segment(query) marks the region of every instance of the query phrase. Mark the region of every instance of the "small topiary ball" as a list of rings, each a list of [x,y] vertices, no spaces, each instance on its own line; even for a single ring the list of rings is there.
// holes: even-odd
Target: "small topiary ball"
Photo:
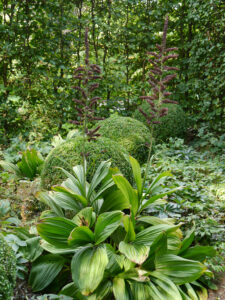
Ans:
[[[5,300],[11,300],[13,295],[13,290],[15,286],[16,280],[16,259],[14,251],[12,249],[7,243],[4,239],[0,234],[0,299]]]
[[[99,133],[104,137],[110,138],[112,140],[116,141],[127,150],[130,155],[137,159],[140,163],[144,163],[146,161],[148,154],[148,145],[150,144],[151,136],[148,128],[141,122],[133,118],[127,117],[123,117],[115,114],[108,118],[98,122],[97,126],[100,126]]]
[[[83,158],[82,153],[87,153],[87,175],[88,179],[92,178],[95,171],[101,162],[105,160],[111,159],[112,164],[111,165],[112,167],[116,167],[125,175],[128,180],[132,181],[131,168],[124,156],[124,154],[128,155],[127,151],[116,142],[106,138],[101,137],[95,141],[86,142],[84,143],[84,138],[80,136],[66,141],[55,148],[50,152],[46,159],[43,167],[41,176],[42,186],[45,188],[49,188],[54,185],[62,183],[62,182],[66,177],[61,170],[55,167],[60,167],[72,173],[72,167],[79,164],[83,164]]]
[[[163,104],[162,107],[167,107],[168,109],[168,114],[165,116],[160,118],[160,124],[156,124],[154,127],[153,136],[155,138],[156,142],[166,141],[171,137],[184,137],[187,128],[187,124],[185,112],[183,110],[180,105],[174,104]],[[138,108],[134,113],[133,117],[147,125],[146,119],[145,118]],[[148,103],[144,101],[142,105],[139,107],[145,112],[146,112],[150,111],[150,107]]]

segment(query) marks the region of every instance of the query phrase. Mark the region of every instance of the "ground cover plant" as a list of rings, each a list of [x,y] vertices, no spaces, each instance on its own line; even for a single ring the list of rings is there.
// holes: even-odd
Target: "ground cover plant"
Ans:
[[[0,15],[3,43],[0,52],[0,109],[1,117],[0,180],[0,266],[2,279],[0,285],[0,299],[27,299],[40,300],[55,299],[74,300],[95,299],[134,300],[138,299],[155,300],[173,299],[182,300],[208,300],[208,289],[216,289],[215,279],[222,279],[225,270],[224,259],[224,175],[225,171],[224,154],[222,75],[221,32],[216,24],[222,10],[220,1],[208,4],[203,1],[200,5],[188,1],[183,3],[152,1],[121,1],[116,8],[113,1],[43,2],[29,2],[4,1],[0,8]],[[170,28],[168,33],[169,13],[171,14]]]

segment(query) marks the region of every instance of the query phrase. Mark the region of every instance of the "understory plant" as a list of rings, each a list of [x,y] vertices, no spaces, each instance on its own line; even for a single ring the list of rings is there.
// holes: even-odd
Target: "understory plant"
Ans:
[[[27,150],[23,152],[21,161],[20,161],[16,164],[6,161],[0,161],[0,166],[6,170],[7,171],[11,172],[17,178],[27,178],[31,180],[33,180],[36,176],[40,175],[42,164],[43,166],[44,160],[42,156],[37,150],[33,149],[27,149]]]
[[[144,299],[149,300],[166,299],[206,299],[207,292],[200,280],[203,274],[210,275],[204,263],[206,257],[215,255],[212,247],[191,246],[194,238],[194,230],[190,231],[184,238],[180,228],[182,224],[174,224],[173,219],[162,219],[146,215],[145,210],[163,199],[167,195],[174,192],[174,188],[164,186],[165,179],[171,173],[165,172],[157,176],[149,186],[143,186],[144,179],[141,175],[141,167],[134,158],[129,157],[133,172],[136,188],[132,187],[125,177],[117,171],[110,169],[110,161],[102,162],[89,184],[85,176],[85,166],[79,165],[73,168],[73,175],[63,170],[68,177],[61,186],[55,186],[51,192],[40,192],[39,197],[50,209],[43,212],[37,227],[37,231],[41,238],[41,247],[45,250],[44,254],[34,261],[30,273],[29,282],[34,292],[45,290],[56,281],[55,292],[76,299]]]

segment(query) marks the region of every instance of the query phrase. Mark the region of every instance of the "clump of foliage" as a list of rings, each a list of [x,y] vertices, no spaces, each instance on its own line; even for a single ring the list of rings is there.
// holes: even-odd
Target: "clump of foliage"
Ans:
[[[44,161],[40,153],[35,150],[36,149],[30,149],[32,150],[27,149],[27,150],[23,152],[21,161],[20,161],[16,164],[11,163],[6,161],[0,161],[0,165],[7,171],[11,172],[18,178],[28,178],[32,180],[39,174],[40,174],[42,165],[43,165]]]
[[[100,126],[99,132],[101,136],[106,137],[117,142],[129,152],[129,154],[138,159],[141,163],[145,162],[147,158],[148,146],[150,144],[151,136],[147,127],[139,121],[129,117],[123,117],[116,115],[112,115],[111,117],[102,121],[101,121],[96,124]]]
[[[130,179],[130,168],[128,163],[124,157],[124,154],[128,154],[126,150],[121,147],[121,145],[116,142],[106,138],[100,138],[95,141],[85,142],[85,137],[77,137],[77,138],[69,140],[61,144],[52,150],[47,157],[45,161],[41,175],[42,183],[43,187],[48,188],[53,185],[61,183],[65,177],[62,172],[58,167],[61,167],[71,172],[73,166],[79,164],[83,161],[83,154],[84,152],[89,167],[87,171],[88,173],[88,177],[91,176],[96,169],[99,163],[104,159],[106,160],[111,159],[113,167],[117,167]]]
[[[160,124],[158,124],[154,128],[153,136],[157,142],[163,141],[167,141],[170,137],[183,137],[186,132],[187,126],[187,121],[185,113],[181,107],[180,105],[174,104],[170,103],[172,104],[163,104],[162,107],[168,109],[168,113],[160,119]],[[138,108],[134,113],[133,117],[147,125],[146,119],[140,111]],[[151,112],[151,108],[149,107],[148,103],[144,102],[139,108],[147,114]]]
[[[211,268],[216,271],[220,270],[225,271],[225,257],[220,254],[223,250],[223,242],[225,238],[224,233],[224,222],[225,178],[225,157],[221,155],[210,157],[210,153],[206,151],[202,152],[197,152],[193,147],[185,145],[182,139],[171,139],[168,144],[157,144],[154,157],[152,161],[152,166],[149,170],[147,179],[150,181],[160,172],[164,172],[170,170],[173,175],[172,181],[169,177],[167,183],[175,186],[184,185],[185,189],[182,191],[177,191],[168,198],[168,203],[156,206],[149,211],[150,214],[161,218],[174,218],[183,222],[188,229],[192,224],[195,226],[195,241],[200,244],[217,246],[217,255],[210,265]],[[219,267],[217,261],[221,261]]]
[[[14,252],[4,239],[0,234],[0,299],[9,300],[11,300],[12,294],[13,296],[13,291],[16,281],[16,258]]]
[[[206,297],[207,291],[199,280],[206,271],[206,267],[203,262],[206,257],[215,255],[212,247],[191,247],[194,237],[193,229],[184,239],[180,228],[181,224],[176,224],[171,220],[148,216],[144,212],[161,198],[177,190],[164,185],[165,178],[171,174],[167,172],[160,174],[154,178],[150,185],[146,186],[145,181],[141,174],[141,167],[134,158],[129,157],[137,189],[133,188],[122,174],[110,172],[110,162],[102,162],[91,179],[87,182],[87,166],[78,165],[74,167],[72,173],[64,172],[68,177],[61,186],[55,186],[51,192],[39,192],[39,198],[51,209],[42,213],[37,229],[41,239],[41,247],[48,252],[33,263],[30,274],[29,282],[34,292],[42,291],[65,272],[70,272],[72,279],[63,284],[57,286],[59,295],[64,295],[77,299],[87,299],[91,297],[95,299],[139,299],[148,300],[189,299],[189,294],[198,299],[203,292]]]

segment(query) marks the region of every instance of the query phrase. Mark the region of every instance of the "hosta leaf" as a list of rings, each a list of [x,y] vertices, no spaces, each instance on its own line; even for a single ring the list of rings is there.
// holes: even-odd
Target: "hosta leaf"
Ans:
[[[128,300],[130,299],[128,290],[127,289],[125,281],[123,278],[114,278],[113,281],[113,293],[116,300]]]
[[[38,232],[43,239],[49,243],[55,246],[65,248],[65,246],[68,246],[68,238],[70,234],[71,231],[76,227],[77,227],[75,223],[68,219],[60,217],[52,217],[54,218],[49,218],[43,219],[40,221],[42,222],[37,225],[37,228]]]
[[[30,273],[29,280],[29,285],[31,285],[33,291],[36,292],[43,290],[46,287],[52,282],[62,269],[65,262],[65,260],[62,256],[58,255],[57,255],[50,254],[43,256],[38,259],[34,262]]]
[[[95,237],[95,243],[98,244],[102,242],[108,237],[117,229],[121,222],[123,213],[120,211],[115,211],[113,212],[107,212],[100,215],[99,216],[96,223],[95,228],[95,233],[94,231]]]
[[[113,175],[113,179],[115,183],[119,189],[123,194],[123,195],[125,198],[130,204],[130,208],[133,213],[135,216],[138,210],[138,196],[136,192],[132,187],[125,177],[124,177],[121,175]]]
[[[207,256],[210,257],[211,257],[215,256],[216,252],[214,248],[210,246],[203,246],[197,245],[188,249],[184,252],[183,252],[181,256],[187,259],[197,260],[203,262]]]
[[[167,254],[159,257],[156,257],[155,264],[156,270],[157,272],[167,276],[175,283],[178,284],[182,284],[191,282],[197,279],[205,272],[206,268],[204,265],[199,262],[191,260],[184,259],[184,258],[171,254]]]
[[[123,241],[119,243],[119,251],[127,257],[128,259],[137,264],[140,265],[147,259],[149,252],[150,248],[148,246],[135,244],[136,243],[127,243]]]
[[[75,284],[79,289],[83,295],[87,296],[93,292],[99,285],[103,278],[105,269],[108,263],[108,259],[105,247],[100,247],[94,248],[90,247],[86,247],[77,251],[73,257],[71,265],[72,277]]]
[[[68,239],[68,242],[70,246],[78,247],[81,246],[86,245],[86,244],[94,242],[95,237],[93,233],[89,228],[85,226],[80,226],[82,227],[77,227],[71,231],[70,235]]]

